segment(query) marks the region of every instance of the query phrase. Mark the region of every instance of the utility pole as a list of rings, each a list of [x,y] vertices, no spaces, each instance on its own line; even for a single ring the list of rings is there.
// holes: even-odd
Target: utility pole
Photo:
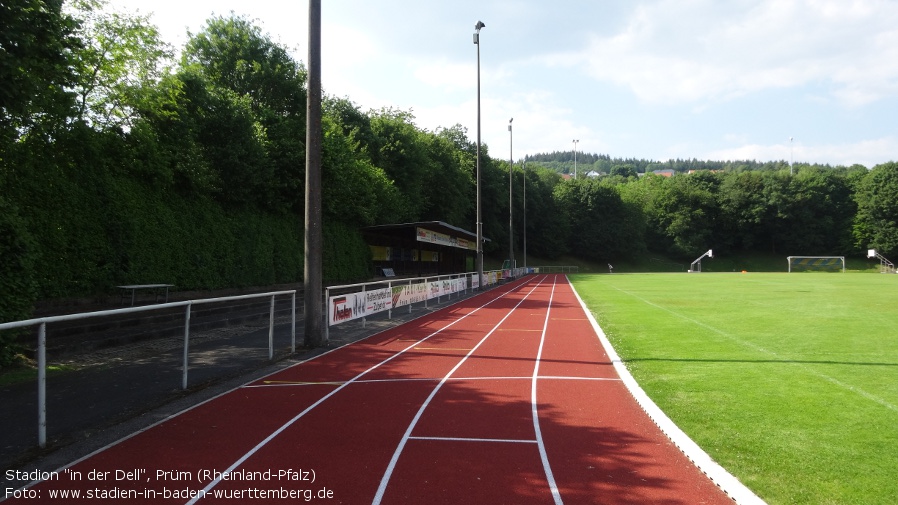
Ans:
[[[323,244],[321,197],[321,166],[322,152],[321,99],[322,95],[321,80],[321,0],[309,0],[309,47],[308,70],[305,204],[304,286],[305,329],[304,338],[304,346],[310,348],[319,347],[326,344],[322,331],[322,284]]]

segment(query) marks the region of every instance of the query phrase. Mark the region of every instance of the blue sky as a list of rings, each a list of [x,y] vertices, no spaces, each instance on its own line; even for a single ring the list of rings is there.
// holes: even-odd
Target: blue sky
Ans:
[[[325,94],[348,98],[364,110],[391,107],[412,111],[419,127],[430,130],[460,124],[468,128],[468,138],[476,139],[476,47],[473,43],[474,26],[479,19],[486,24],[481,33],[481,82],[482,138],[493,158],[509,158],[508,118],[514,118],[513,158],[541,152],[573,150],[576,138],[578,151],[665,161],[671,158],[776,160],[866,166],[898,160],[898,0],[605,0],[601,1],[487,0],[424,1],[420,0],[322,0],[322,77]],[[252,18],[274,40],[291,49],[297,60],[306,61],[308,1],[258,0],[109,0],[112,8],[150,14],[167,42],[180,49],[188,31],[199,32],[210,15],[234,13]]]

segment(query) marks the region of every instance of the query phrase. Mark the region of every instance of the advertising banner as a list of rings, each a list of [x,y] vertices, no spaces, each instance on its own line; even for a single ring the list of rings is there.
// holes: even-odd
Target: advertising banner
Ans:
[[[334,325],[372,315],[384,311],[393,309],[460,292],[467,289],[468,281],[466,277],[448,279],[411,284],[400,285],[387,288],[338,295],[329,297],[328,308],[328,325]]]
[[[396,308],[409,305],[415,303],[424,302],[427,298],[427,285],[422,283],[408,285],[396,286],[392,287],[392,304],[393,308]]]
[[[416,236],[418,241],[471,250],[475,249],[476,243],[463,238],[451,236],[446,234],[437,232],[423,228],[417,226],[416,231]]]
[[[391,289],[384,288],[376,290],[344,294],[330,297],[328,307],[328,324],[333,325],[360,318],[386,310],[392,309],[393,300]]]

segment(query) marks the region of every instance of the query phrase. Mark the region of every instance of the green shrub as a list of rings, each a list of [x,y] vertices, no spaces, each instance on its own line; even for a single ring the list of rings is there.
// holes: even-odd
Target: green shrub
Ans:
[[[0,322],[14,321],[28,318],[37,298],[37,293],[34,270],[36,251],[34,242],[19,214],[18,209],[0,195],[0,293]],[[11,331],[0,332],[0,368],[10,365],[16,353],[14,342],[15,333]]]

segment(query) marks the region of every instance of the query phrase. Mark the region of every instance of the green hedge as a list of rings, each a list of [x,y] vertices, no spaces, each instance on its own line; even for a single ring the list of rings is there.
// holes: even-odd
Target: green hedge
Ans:
[[[17,208],[0,195],[0,294],[0,322],[24,319],[30,316],[31,309],[37,297],[37,285],[35,281],[35,266],[36,246]],[[13,346],[14,331],[0,332],[0,369],[12,363],[15,354]]]
[[[30,305],[36,299],[88,296],[112,292],[120,284],[165,282],[176,285],[178,289],[212,289],[294,283],[303,280],[303,217],[291,214],[275,214],[253,209],[227,209],[211,197],[197,197],[111,171],[86,174],[54,167],[36,171],[13,186],[18,208],[5,200],[2,226],[15,228],[16,233],[4,233],[3,247],[27,248],[29,255],[13,254],[3,256],[21,256],[17,281],[34,287],[34,291],[19,289]],[[328,282],[352,281],[367,278],[371,270],[370,250],[355,227],[325,219],[324,231],[324,279]]]

